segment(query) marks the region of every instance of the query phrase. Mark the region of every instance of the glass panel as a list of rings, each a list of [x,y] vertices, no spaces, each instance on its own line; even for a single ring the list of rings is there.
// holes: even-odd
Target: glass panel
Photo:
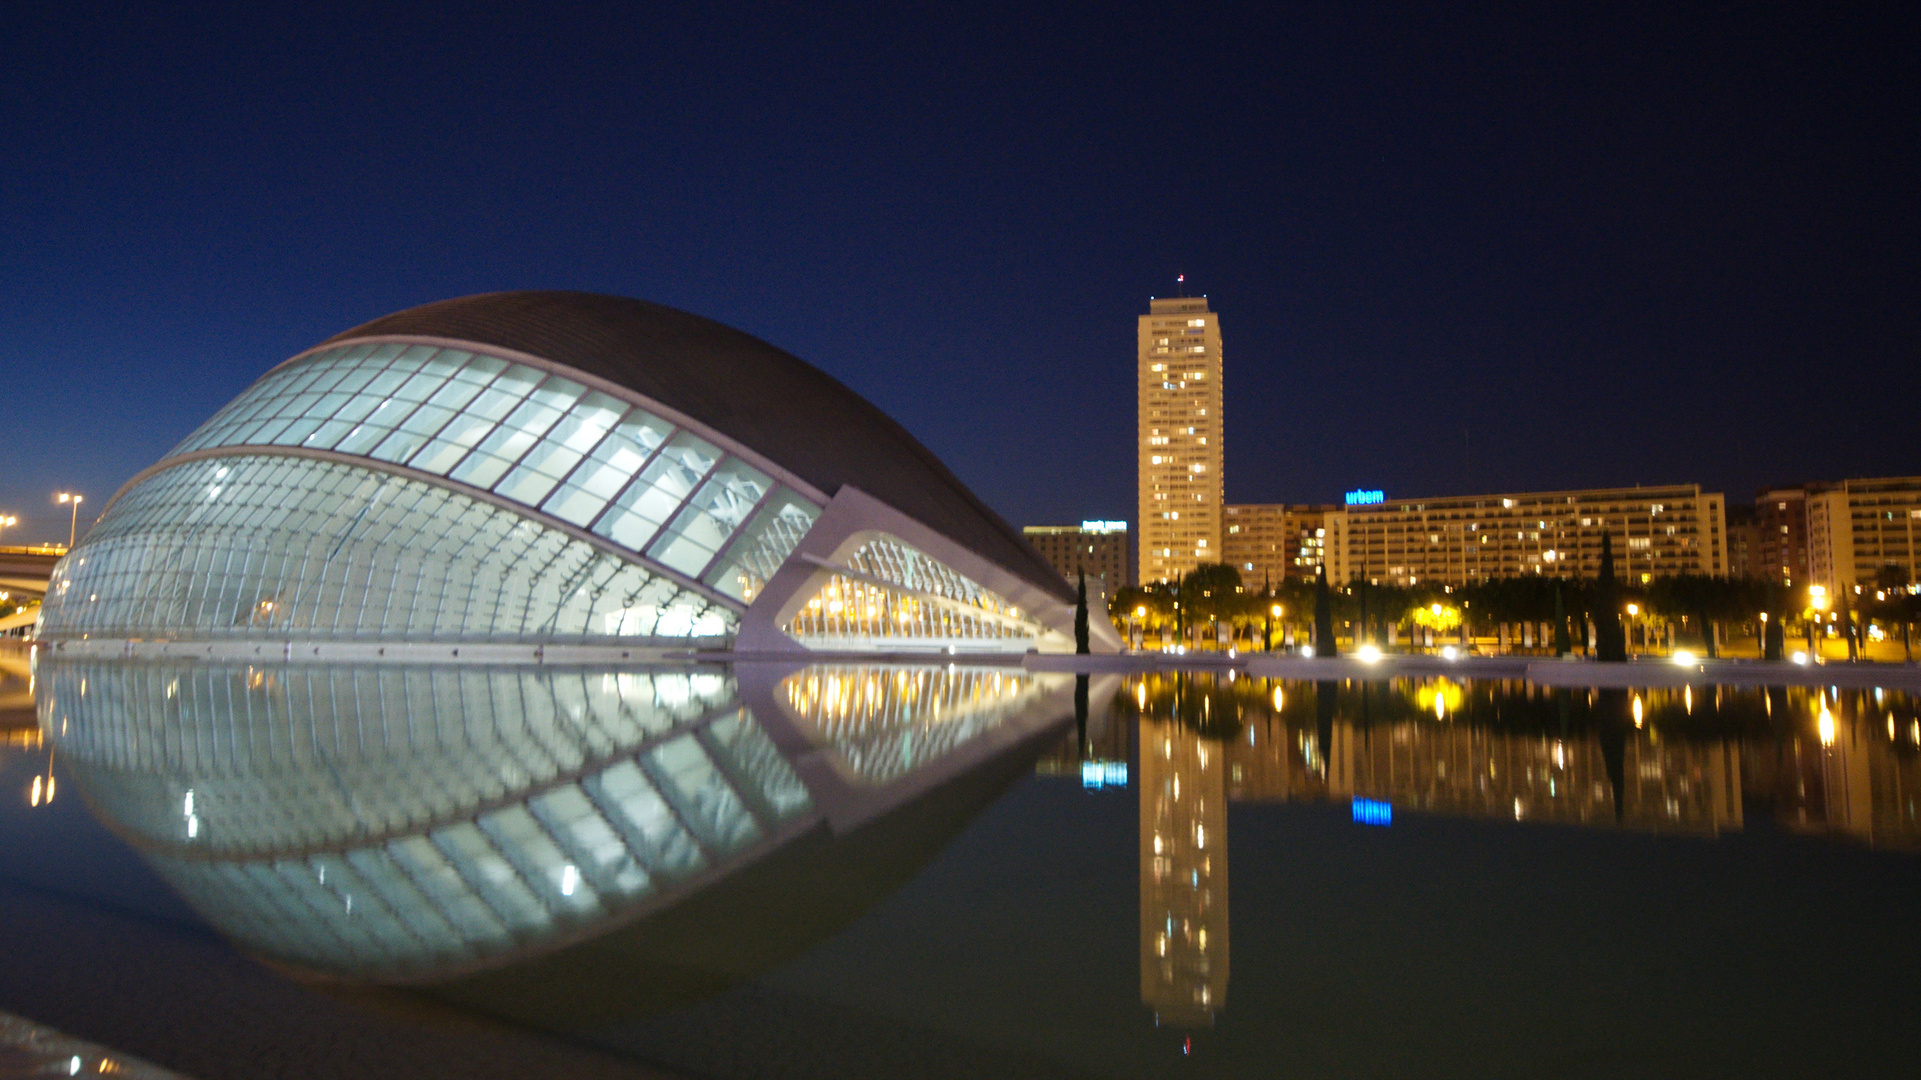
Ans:
[[[789,557],[819,516],[820,509],[785,487],[780,486],[733,543],[726,556],[706,577],[706,582],[728,596],[750,603],[782,563]]]
[[[631,847],[656,875],[672,878],[684,877],[705,865],[705,859],[699,847],[641,769],[634,762],[622,762],[586,782],[586,789],[611,823],[618,829]]]
[[[543,509],[566,521],[585,527],[597,516],[609,500],[625,486],[667,438],[673,427],[665,421],[637,409],[629,413],[589,455],[586,462],[544,504]]]
[[[527,885],[551,907],[577,914],[586,914],[598,908],[598,896],[580,874],[578,865],[559,849],[541,824],[524,806],[511,805],[479,817],[477,824],[518,872]]]
[[[577,862],[578,872],[600,889],[624,896],[633,896],[647,889],[651,879],[620,837],[595,808],[580,787],[568,784],[530,800],[529,807]]]
[[[486,833],[471,823],[460,823],[436,831],[430,835],[433,846],[458,873],[461,879],[484,900],[487,908],[511,930],[543,927],[551,923],[550,912],[523,879],[515,865]]]
[[[776,820],[785,820],[812,808],[812,799],[805,785],[762,728],[743,711],[716,719],[706,727],[706,736],[715,756],[729,762],[733,773],[755,786],[757,796]]]
[[[541,377],[541,373],[529,367],[515,365],[499,376],[409,462],[413,468],[443,476],[530,393]]]
[[[455,468],[451,475],[454,479],[483,488],[490,488],[573,405],[584,388],[568,380],[551,376],[537,388]]]
[[[771,481],[765,474],[737,458],[729,458],[710,476],[675,519],[673,526],[654,542],[648,553],[662,563],[688,574],[697,575],[704,570],[735,530],[739,528],[769,488]]]
[[[692,735],[684,735],[660,746],[642,758],[643,765],[708,847],[720,851],[733,851],[758,838],[759,830],[740,799]]]
[[[592,528],[595,533],[638,551],[687,497],[720,455],[716,448],[689,432],[682,432],[671,440]]]
[[[732,633],[734,612],[637,565],[531,521],[519,513],[477,501],[447,488],[342,463],[279,457],[238,456],[185,463],[158,473],[124,495],[90,533],[84,550],[63,564],[43,608],[46,633],[108,633],[136,637],[192,632],[219,636],[408,637],[424,638],[713,637]]]
[[[416,836],[398,840],[387,845],[386,852],[406,873],[408,877],[434,905],[436,912],[468,940],[483,942],[501,942],[509,936],[499,916],[477,895],[473,887],[435,845],[425,838]]]
[[[625,411],[624,403],[596,391],[587,395],[557,422],[495,489],[502,496],[530,505],[537,505],[614,426]]]

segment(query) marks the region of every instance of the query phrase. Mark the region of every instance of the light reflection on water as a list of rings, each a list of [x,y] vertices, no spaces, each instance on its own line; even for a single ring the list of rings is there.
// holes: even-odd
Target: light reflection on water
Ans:
[[[910,669],[847,665],[776,669],[681,665],[600,669],[535,666],[352,664],[272,665],[43,659],[37,668],[39,726],[102,818],[208,920],[255,953],[309,972],[393,982],[436,982],[535,960],[677,905],[823,826],[836,831],[889,811],[935,783],[981,763],[975,750],[1023,741],[1067,714],[1072,677],[989,669]]]
[[[85,663],[42,667],[39,724],[0,739],[11,816],[27,820],[29,775],[61,779],[58,810],[84,800],[210,921],[251,952],[308,971],[426,987],[445,1000],[571,1033],[686,1072],[719,1075],[932,1075],[954,1054],[981,1075],[1053,1075],[1057,1065],[1104,1075],[1163,1075],[1173,1061],[1211,1075],[1263,1075],[1283,1055],[1308,1046],[1306,1075],[1394,1058],[1325,1016],[1318,1034],[1296,1022],[1313,1000],[1294,988],[1329,966],[1371,1000],[1405,975],[1359,943],[1382,936],[1419,951],[1466,934],[1487,955],[1507,932],[1470,908],[1424,929],[1409,907],[1356,890],[1394,886],[1381,838],[1423,846],[1423,900],[1446,912],[1459,896],[1528,882],[1485,861],[1508,848],[1548,859],[1584,838],[1675,836],[1667,850],[1723,849],[1784,832],[1834,839],[1797,845],[1908,863],[1866,848],[1921,848],[1914,793],[1921,784],[1921,715],[1909,694],[1805,690],[1560,691],[1511,682],[1294,683],[1182,672],[1088,682],[1008,668],[839,664],[808,667],[546,668]],[[1488,1000],[1492,1011],[1556,1007],[1639,969],[1627,929],[1599,924],[1545,948],[1580,948],[1582,934],[1619,954],[1586,958],[1585,980]],[[1667,915],[1699,937],[1718,909],[1753,900],[1702,890]],[[1778,934],[1744,943],[1762,957],[1785,956],[1819,932],[1775,913]],[[1119,876],[1073,860],[1124,839]],[[1454,1005],[1432,996],[1401,1004],[1414,1029]],[[1355,800],[1393,807],[1386,830],[1348,819]],[[1712,972],[1722,955],[1677,938],[1667,948]],[[1635,984],[1670,1011],[1705,992],[1689,983],[1672,996]],[[1350,1017],[1355,1003],[1322,977],[1315,992]],[[1358,929],[1302,907],[1372,912]],[[1120,989],[1125,1009],[1074,1011]],[[1489,970],[1524,969],[1532,956],[1494,955]],[[1552,904],[1593,912],[1600,900],[1555,894]],[[1840,907],[1864,902],[1858,881],[1833,896]],[[1911,940],[1882,937],[1893,956],[1914,953]],[[1607,905],[1640,904],[1632,888]]]
[[[1230,953],[1228,805],[1238,803],[1355,803],[1357,821],[1380,822],[1399,812],[1716,837],[1754,822],[1899,849],[1921,847],[1921,714],[1912,695],[1879,690],[1682,688],[1622,691],[1539,688],[1521,681],[1464,683],[1443,678],[1307,683],[1175,671],[1131,677],[1117,695],[1111,715],[1088,719],[1036,768],[1043,775],[1084,775],[1132,760],[1139,789],[1141,999],[1161,1026],[1210,1028],[1227,998]]]

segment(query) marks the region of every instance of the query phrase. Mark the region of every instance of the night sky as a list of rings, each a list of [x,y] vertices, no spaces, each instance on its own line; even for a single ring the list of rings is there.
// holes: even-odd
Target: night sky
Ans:
[[[26,520],[0,543],[66,537],[54,489],[81,490],[90,510],[271,365],[339,330],[417,303],[496,289],[571,288],[644,297],[737,325],[822,367],[899,419],[1014,525],[1133,516],[1134,320],[1181,273],[1224,314],[1230,501],[1328,501],[1359,485],[1406,496],[1694,481],[1744,502],[1763,483],[1921,473],[1921,94],[1915,7],[1658,10],[1315,8],[905,7],[830,15],[813,6],[488,7],[424,16],[401,4],[307,16],[247,6],[11,5],[0,25],[0,364],[9,390],[0,439],[0,510]]]

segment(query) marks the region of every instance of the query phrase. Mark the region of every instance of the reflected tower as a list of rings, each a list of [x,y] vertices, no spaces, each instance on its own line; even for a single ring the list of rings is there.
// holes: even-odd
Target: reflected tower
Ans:
[[[1157,1023],[1192,1028],[1211,1027],[1215,1012],[1224,1006],[1229,970],[1225,757],[1221,745],[1173,721],[1142,718],[1140,744],[1140,942],[1143,1003],[1155,1011]]]

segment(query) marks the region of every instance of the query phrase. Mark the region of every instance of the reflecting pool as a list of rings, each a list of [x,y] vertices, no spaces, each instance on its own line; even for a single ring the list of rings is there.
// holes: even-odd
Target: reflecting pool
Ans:
[[[1287,682],[1187,671],[1088,677],[973,664],[535,665],[67,660],[41,656],[33,671],[34,722],[0,731],[0,895],[13,961],[0,967],[0,1011],[193,1077],[240,1076],[297,1060],[301,1075],[661,1075],[727,1077],[1641,1075],[1911,1075],[1907,1019],[1921,1003],[1921,702],[1896,691],[1710,688],[1575,690],[1496,681]]]

